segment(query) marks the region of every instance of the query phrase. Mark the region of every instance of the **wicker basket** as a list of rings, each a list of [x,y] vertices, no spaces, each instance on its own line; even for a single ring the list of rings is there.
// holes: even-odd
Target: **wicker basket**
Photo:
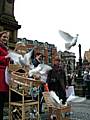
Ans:
[[[21,68],[21,66],[17,64],[9,64],[9,68],[8,66],[9,71],[12,71],[10,72],[15,71]]]

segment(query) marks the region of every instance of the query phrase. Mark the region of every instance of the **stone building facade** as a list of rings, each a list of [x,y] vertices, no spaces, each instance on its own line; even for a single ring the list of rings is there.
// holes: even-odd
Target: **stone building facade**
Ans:
[[[84,54],[83,65],[83,70],[88,66],[90,70],[90,48],[87,52],[86,50]]]
[[[90,64],[90,49],[87,51],[85,51],[84,56],[84,57]]]
[[[14,46],[15,44],[14,45],[12,44],[16,42],[16,41],[18,29],[22,28],[21,27],[21,25],[18,25],[18,23],[15,18],[14,13],[14,0],[0,0],[0,31],[5,30],[9,31],[10,33],[9,46]]]
[[[76,59],[75,53],[70,52],[66,51],[62,52],[63,51],[59,51],[58,53],[61,59],[65,66],[66,73],[69,74],[71,74],[74,70],[75,72],[75,57]]]

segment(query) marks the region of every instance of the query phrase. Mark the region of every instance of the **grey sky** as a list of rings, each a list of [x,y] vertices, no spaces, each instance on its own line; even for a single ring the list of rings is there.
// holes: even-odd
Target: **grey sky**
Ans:
[[[14,8],[15,14],[14,12],[16,20],[18,21],[20,25],[22,25],[21,29],[18,32],[18,37],[22,37],[20,38],[26,37],[27,39],[31,39],[35,40],[36,39],[40,41],[47,42],[53,44],[57,47],[58,50],[60,50],[64,51],[65,49],[64,45],[65,43],[64,39],[61,38],[58,32],[60,29],[64,31],[69,33],[74,36],[77,34],[79,34],[79,38],[77,43],[76,46],[71,48],[70,52],[75,52],[78,61],[78,44],[81,44],[82,46],[82,57],[83,59],[84,51],[89,50],[90,46],[90,13],[89,15],[90,7],[89,0],[15,0],[15,10]]]

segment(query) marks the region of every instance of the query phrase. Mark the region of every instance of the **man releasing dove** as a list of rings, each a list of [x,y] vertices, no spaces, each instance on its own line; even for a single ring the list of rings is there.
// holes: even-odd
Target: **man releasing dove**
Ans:
[[[60,33],[61,37],[67,41],[67,43],[65,43],[65,48],[68,50],[70,50],[72,46],[75,46],[77,42],[78,36],[80,35],[76,34],[76,37],[71,36],[70,34],[63,31],[59,30],[59,35]]]

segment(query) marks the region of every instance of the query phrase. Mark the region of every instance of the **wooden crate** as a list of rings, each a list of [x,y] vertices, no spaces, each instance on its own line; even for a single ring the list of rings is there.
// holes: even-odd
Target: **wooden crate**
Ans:
[[[56,120],[70,120],[69,116],[67,117],[66,118],[65,113],[70,112],[71,112],[71,106],[70,105],[66,106],[60,106],[57,104],[56,103],[54,104],[55,103],[51,101],[50,97],[50,93],[48,92],[43,92],[43,94],[45,101],[46,104],[48,109],[48,120],[51,120],[51,116],[52,114],[56,116]]]
[[[35,107],[37,110],[37,114],[35,119],[33,120],[39,120],[39,93],[38,95],[38,99],[36,100],[34,100],[30,93],[31,91],[29,90],[33,87],[37,87],[38,88],[41,83],[38,79],[38,81],[34,79],[28,78],[27,74],[24,73],[24,74],[19,73],[15,71],[14,70],[11,74],[11,81],[9,87],[9,120],[15,120],[15,116],[13,111],[17,110],[16,111],[18,115],[17,114],[17,119],[20,120],[27,120],[31,119],[30,116],[31,118],[30,114],[30,110]],[[19,97],[18,98],[17,100],[15,99],[13,102],[11,98],[12,98],[12,92],[14,93],[16,98]],[[20,101],[19,99],[20,96]]]

